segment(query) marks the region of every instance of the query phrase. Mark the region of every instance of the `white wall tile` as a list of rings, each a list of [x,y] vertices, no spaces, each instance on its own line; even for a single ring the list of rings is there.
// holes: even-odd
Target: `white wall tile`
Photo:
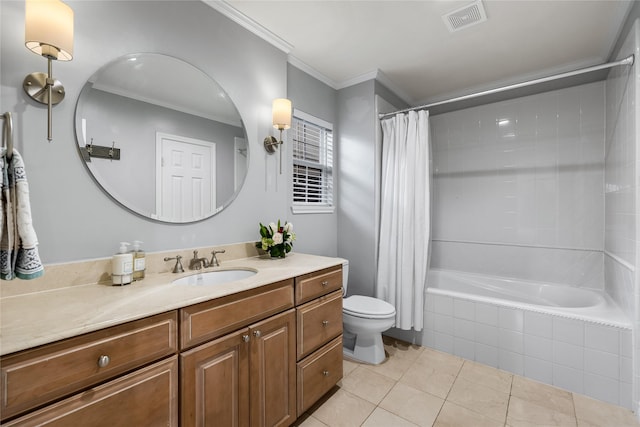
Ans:
[[[613,379],[618,380],[620,371],[619,360],[618,354],[616,355],[602,351],[585,348],[584,357],[584,366],[585,372],[589,372],[594,374]]]
[[[555,340],[580,346],[584,346],[584,323],[578,320],[561,318],[557,316],[553,318],[553,339]]]
[[[528,311],[524,311],[524,333],[549,338],[553,338],[553,328],[552,321],[553,317],[546,314],[539,313]]]
[[[440,351],[448,353],[453,355],[453,338],[451,335],[435,332],[434,341],[434,348]]]
[[[472,341],[457,337],[454,337],[454,349],[453,354],[460,357],[470,360],[475,360],[475,343]]]
[[[453,335],[453,317],[439,314],[434,314],[434,318],[433,329],[437,332],[449,335]]]
[[[476,321],[483,324],[494,326],[498,326],[498,306],[491,304],[478,302],[476,305]]]
[[[524,357],[524,376],[547,384],[552,384],[553,380],[553,366],[551,362],[533,357],[525,356]]]
[[[524,350],[524,341],[523,334],[519,332],[503,329],[499,329],[499,347],[502,349],[520,354],[523,354]]]
[[[506,350],[500,349],[499,352],[499,359],[498,368],[519,375],[524,375],[524,355],[516,353]]]
[[[553,380],[552,385],[577,393],[584,394],[584,376],[582,370],[570,368],[563,365],[553,364]]]
[[[528,356],[543,360],[550,362],[553,360],[553,347],[552,340],[547,338],[537,336],[528,334],[524,334],[524,354]]]
[[[584,394],[588,396],[614,404],[618,405],[620,400],[619,397],[620,387],[618,381],[608,378],[592,374],[586,373],[584,375]]]
[[[457,338],[462,338],[469,341],[474,342],[476,339],[475,326],[475,322],[469,320],[454,318],[453,321],[453,335]]]
[[[524,315],[522,310],[518,309],[514,309],[503,307],[499,307],[499,324],[500,328],[519,332],[523,332],[524,328]]]
[[[434,295],[434,312],[438,314],[450,316],[454,315],[453,314],[453,302],[452,298],[448,296],[438,295]]]
[[[480,323],[476,323],[475,328],[476,334],[475,338],[476,342],[495,347],[498,347],[499,343],[499,338],[498,327]]]
[[[590,323],[585,323],[585,347],[599,350],[619,355],[620,347],[619,333],[621,329],[613,327]]]
[[[471,301],[464,300],[456,298],[454,301],[453,314],[455,318],[465,319],[473,321],[475,320],[475,303]]]
[[[475,348],[475,361],[496,368],[498,368],[499,364],[498,348],[495,346],[487,345],[477,342],[476,341]]]
[[[576,369],[582,371],[584,367],[584,347],[571,344],[559,341],[553,341],[553,362],[556,364]]]

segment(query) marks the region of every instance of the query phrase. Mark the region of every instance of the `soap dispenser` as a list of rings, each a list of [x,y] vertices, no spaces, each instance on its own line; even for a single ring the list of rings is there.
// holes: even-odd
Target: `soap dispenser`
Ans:
[[[120,242],[120,245],[118,253],[114,254],[112,260],[112,285],[126,285],[131,283],[133,279],[133,254],[127,251],[127,246],[130,244],[126,242]]]
[[[133,280],[142,280],[145,276],[146,263],[145,256],[145,252],[141,249],[141,245],[143,242],[137,240],[133,242],[133,249],[132,253],[133,257]]]

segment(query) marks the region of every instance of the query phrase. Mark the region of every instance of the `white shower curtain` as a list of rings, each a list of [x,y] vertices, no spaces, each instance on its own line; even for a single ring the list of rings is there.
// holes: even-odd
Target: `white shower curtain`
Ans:
[[[430,220],[430,156],[429,115],[427,110],[396,115],[381,122],[383,132],[381,191],[380,233],[377,270],[376,296],[394,305],[396,309],[396,327],[401,329],[421,331],[423,327],[423,314],[424,292],[429,264]]]

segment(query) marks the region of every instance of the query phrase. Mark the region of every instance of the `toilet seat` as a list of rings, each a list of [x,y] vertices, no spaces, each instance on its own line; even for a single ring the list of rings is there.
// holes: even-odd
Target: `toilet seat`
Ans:
[[[357,317],[374,319],[387,318],[391,317],[395,315],[395,310],[394,306],[385,301],[375,298],[359,295],[354,295],[343,299],[343,313]]]

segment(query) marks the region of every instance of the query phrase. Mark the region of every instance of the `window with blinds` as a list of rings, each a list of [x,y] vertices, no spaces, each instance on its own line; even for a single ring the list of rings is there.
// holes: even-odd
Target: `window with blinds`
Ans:
[[[300,111],[295,110],[290,132],[293,150],[293,204],[292,209],[294,213],[306,212],[310,213],[333,212],[333,133],[331,124]]]

